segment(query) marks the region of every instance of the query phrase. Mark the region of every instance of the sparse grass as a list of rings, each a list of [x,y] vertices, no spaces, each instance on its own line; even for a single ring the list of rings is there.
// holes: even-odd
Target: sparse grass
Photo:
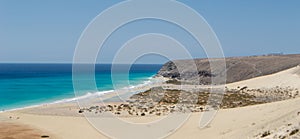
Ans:
[[[204,91],[202,92],[191,92],[176,90],[170,90],[168,89],[164,90],[162,89],[158,92],[156,92],[160,89],[155,89],[151,90],[148,90],[144,92],[142,92],[131,97],[131,99],[143,99],[145,100],[151,98],[156,102],[160,104],[175,104],[180,103],[189,104],[206,105],[209,97],[210,93]],[[244,94],[233,92],[226,92],[224,95],[222,102],[221,108],[231,108],[256,104],[262,103],[260,102],[255,102],[255,96],[252,96],[248,94],[242,93]],[[216,96],[212,97],[211,102],[214,103],[214,97],[216,101],[222,98],[217,98],[219,97],[223,97],[221,96]],[[158,93],[162,93],[164,94],[158,97]],[[154,93],[150,97],[150,92]],[[161,99],[156,99],[159,98]]]

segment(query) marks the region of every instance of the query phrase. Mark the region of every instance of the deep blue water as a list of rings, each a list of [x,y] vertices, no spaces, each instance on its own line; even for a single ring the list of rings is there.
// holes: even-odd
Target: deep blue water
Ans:
[[[72,80],[72,64],[0,64],[0,111],[5,110],[24,107],[34,105],[53,102],[59,100],[64,99],[71,98],[75,97]],[[134,85],[141,84],[157,73],[157,72],[161,67],[161,65],[143,65],[132,65],[130,69],[129,75],[129,81],[130,85]],[[114,89],[112,84],[111,73],[111,65],[105,64],[100,65],[95,65],[95,73],[97,87],[99,92],[104,91],[110,90]],[[115,75],[117,80],[114,80],[114,82],[117,86],[128,85],[127,76],[126,72],[121,68],[126,65],[118,65],[118,69],[119,69]],[[80,95],[84,95],[90,91],[82,89]]]

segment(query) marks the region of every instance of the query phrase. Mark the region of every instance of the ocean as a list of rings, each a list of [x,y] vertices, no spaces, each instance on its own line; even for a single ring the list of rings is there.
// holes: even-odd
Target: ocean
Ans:
[[[43,104],[70,99],[75,97],[72,81],[72,64],[0,64],[0,111],[20,108]],[[111,72],[111,64],[99,64],[95,66],[95,71],[96,83],[98,91],[96,92],[89,92],[89,90],[80,90],[81,94],[76,94],[76,98],[82,96],[92,93],[104,93],[113,90],[114,88],[112,81]],[[149,79],[153,76],[158,72],[162,65],[150,65],[136,64],[131,66],[129,73],[129,80],[130,86],[134,86],[142,84],[150,80]],[[118,70],[117,73],[114,73],[114,77],[118,77],[114,81],[115,84],[120,87],[124,87],[128,86],[127,76],[126,72],[122,70]]]

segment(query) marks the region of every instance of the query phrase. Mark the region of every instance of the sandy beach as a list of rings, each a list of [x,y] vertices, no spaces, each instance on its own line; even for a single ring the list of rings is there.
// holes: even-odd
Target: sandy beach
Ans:
[[[299,121],[300,117],[300,98],[296,97],[291,99],[269,103],[226,109],[221,109],[217,114],[213,120],[207,127],[200,129],[198,123],[203,112],[198,112],[192,113],[189,119],[175,132],[166,138],[174,139],[187,138],[226,138],[265,138],[296,137],[298,136]],[[91,139],[104,138],[109,138],[96,130],[86,119],[81,113],[78,113],[79,108],[75,102],[67,102],[69,103],[45,105],[39,107],[7,112],[0,113],[1,128],[6,129],[13,125],[20,125],[38,138],[42,138],[61,139],[78,139],[87,138]],[[226,87],[234,89],[246,86],[250,89],[264,89],[280,87],[290,87],[300,89],[300,77],[299,75],[300,67],[296,67],[281,72],[270,75],[255,78],[234,83],[228,84]],[[122,117],[124,120],[140,122],[142,123],[154,120],[161,116],[152,115],[154,116],[130,116]],[[1,134],[1,139],[18,138],[14,136],[16,134],[5,135],[7,134]],[[10,133],[15,133],[20,130],[11,128]],[[173,85],[169,85],[168,88],[176,88],[179,86]],[[199,88],[203,88],[203,86],[198,86]],[[26,129],[27,128],[32,129],[32,131]],[[119,133],[123,131],[115,131]],[[184,87],[189,88],[188,85]],[[194,88],[196,86],[190,86]]]

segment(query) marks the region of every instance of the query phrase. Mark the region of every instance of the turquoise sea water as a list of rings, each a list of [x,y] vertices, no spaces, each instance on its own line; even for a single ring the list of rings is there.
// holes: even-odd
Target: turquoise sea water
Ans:
[[[0,64],[0,110],[6,110],[25,107],[35,105],[47,103],[75,97],[72,80],[72,64]],[[161,65],[132,65],[130,69],[129,78],[129,82],[132,86],[144,83],[144,82],[149,80],[149,78],[156,74],[159,69],[160,69]],[[95,72],[96,81],[98,92],[113,90],[114,88],[112,84],[111,73],[111,65],[96,65]],[[120,70],[115,75],[117,80],[114,80],[114,83],[118,86],[128,86],[127,75],[124,71]],[[96,93],[94,92],[89,92],[89,90],[80,90],[81,94],[76,94],[82,96],[88,93]]]

